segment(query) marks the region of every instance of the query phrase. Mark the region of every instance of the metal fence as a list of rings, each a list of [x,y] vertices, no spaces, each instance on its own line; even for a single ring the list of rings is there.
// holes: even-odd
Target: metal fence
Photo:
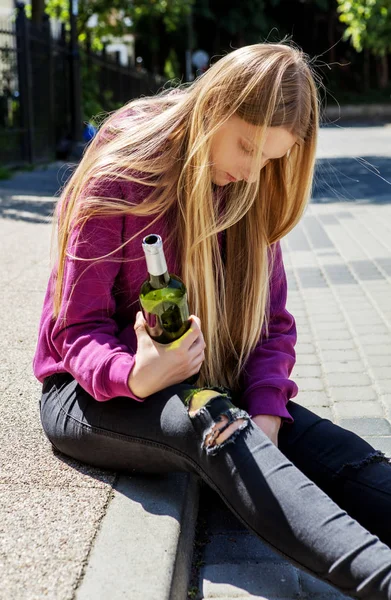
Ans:
[[[88,99],[93,97],[96,104],[104,110],[111,110],[138,96],[153,94],[164,85],[165,78],[144,71],[140,72],[133,67],[119,65],[119,56],[114,58],[107,56],[104,50],[100,56],[92,52],[87,45],[76,58],[70,50],[68,34],[63,25],[56,36],[52,32],[49,20],[45,19],[38,30],[26,16],[23,4],[19,3],[15,19],[11,22],[0,22],[0,165],[14,165],[44,162],[54,159],[61,143],[72,138],[72,121],[75,113],[82,114],[84,119],[92,118],[93,114],[85,114],[84,107],[88,105]],[[71,73],[73,60],[81,60],[81,93],[75,95]],[[75,108],[72,101],[76,96],[83,105]]]

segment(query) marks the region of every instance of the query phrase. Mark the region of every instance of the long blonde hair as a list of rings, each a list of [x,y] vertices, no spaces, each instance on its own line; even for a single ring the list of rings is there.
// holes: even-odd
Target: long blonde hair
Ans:
[[[303,51],[283,41],[282,43],[260,43],[240,48],[222,57],[194,82],[163,90],[154,96],[132,100],[107,118],[96,137],[89,145],[80,163],[63,190],[54,220],[58,238],[57,276],[53,301],[53,318],[58,317],[62,300],[63,276],[69,238],[73,227],[85,223],[90,217],[119,215],[156,216],[153,222],[165,215],[172,223],[169,238],[164,241],[167,248],[174,240],[180,257],[181,272],[177,273],[187,285],[190,312],[199,316],[206,344],[205,357],[198,385],[223,385],[238,390],[240,376],[247,360],[262,335],[267,337],[269,330],[269,287],[274,255],[270,246],[286,235],[300,220],[309,199],[312,186],[319,118],[317,77]],[[225,211],[220,215],[213,193],[210,156],[211,138],[221,124],[234,115],[259,126],[258,154],[254,159],[260,161],[267,127],[283,127],[299,139],[285,157],[273,160],[262,169],[256,183],[236,182],[224,187]],[[146,199],[138,204],[119,198],[103,198],[93,194],[94,185],[103,181],[130,181],[150,186]],[[226,229],[226,266],[220,255],[217,233]],[[110,260],[109,254],[95,260]]]

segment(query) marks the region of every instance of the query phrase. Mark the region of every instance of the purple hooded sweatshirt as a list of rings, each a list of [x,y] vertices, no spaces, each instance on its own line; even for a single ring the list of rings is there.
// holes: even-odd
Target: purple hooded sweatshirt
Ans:
[[[55,373],[68,372],[96,401],[106,401],[119,396],[129,397],[130,401],[144,401],[133,394],[128,385],[129,374],[134,365],[137,342],[134,326],[136,313],[140,309],[138,297],[141,285],[147,276],[142,240],[147,234],[158,233],[164,241],[167,237],[169,224],[162,218],[112,256],[122,261],[84,262],[67,257],[65,264],[62,305],[57,320],[52,317],[52,297],[57,270],[55,265],[49,279],[39,326],[38,339],[33,362],[33,371],[39,381]],[[280,245],[277,241],[275,264],[271,282],[269,338],[256,346],[245,365],[241,378],[240,405],[252,416],[259,414],[276,415],[287,421],[294,421],[286,408],[287,401],[298,394],[297,384],[288,378],[295,363],[296,328],[294,318],[286,309],[287,283]],[[155,217],[136,217],[127,215],[114,217],[94,217],[88,220],[77,239],[79,228],[75,228],[70,235],[68,250],[73,255],[83,258],[98,258],[116,249],[138,231],[144,228]],[[138,203],[142,201],[149,189],[136,183],[102,181],[93,191],[101,196],[119,198]],[[165,247],[168,272],[180,273],[174,252]],[[66,326],[61,323],[66,304],[68,305]],[[221,233],[219,239],[221,248]]]

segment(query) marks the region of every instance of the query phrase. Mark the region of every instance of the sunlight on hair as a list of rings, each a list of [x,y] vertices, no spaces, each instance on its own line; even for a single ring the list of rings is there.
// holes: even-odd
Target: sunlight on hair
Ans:
[[[190,311],[201,318],[206,345],[205,358],[199,379],[199,385],[223,385],[235,390],[239,385],[239,376],[247,359],[259,341],[261,332],[267,338],[268,332],[269,285],[277,242],[293,229],[303,215],[311,194],[319,121],[318,79],[306,54],[291,43],[260,43],[240,48],[220,58],[194,82],[163,89],[154,96],[135,99],[109,115],[86,150],[82,160],[63,189],[54,220],[54,228],[58,227],[57,259],[58,271],[54,296],[54,318],[60,313],[65,262],[71,254],[69,246],[88,219],[118,215],[153,218],[152,224],[165,215],[170,218],[171,232],[164,242],[166,247],[174,245],[181,267],[180,276],[187,285]],[[216,130],[234,114],[248,123],[257,126],[257,161],[261,156],[267,127],[283,127],[299,139],[288,154],[265,165],[254,183],[240,181],[218,188],[211,180],[211,143]],[[217,233],[226,229],[226,267],[220,255]],[[143,202],[138,201],[138,189],[147,185],[149,193]],[[120,260],[115,252],[91,260]],[[125,186],[132,190],[132,196],[122,197]],[[136,235],[151,229],[151,222]],[[103,183],[108,192],[102,194]],[[135,235],[118,249],[131,242]]]

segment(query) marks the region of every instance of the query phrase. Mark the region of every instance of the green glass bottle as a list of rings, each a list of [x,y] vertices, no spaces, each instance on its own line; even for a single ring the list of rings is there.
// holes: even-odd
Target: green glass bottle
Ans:
[[[178,276],[168,273],[161,235],[151,234],[144,237],[142,245],[146,260],[149,277],[141,286],[139,297],[140,303],[146,322],[146,328],[151,338],[162,344],[168,344],[180,338],[191,326],[188,307],[186,286]],[[198,378],[198,373],[186,379],[186,383],[194,384]]]

